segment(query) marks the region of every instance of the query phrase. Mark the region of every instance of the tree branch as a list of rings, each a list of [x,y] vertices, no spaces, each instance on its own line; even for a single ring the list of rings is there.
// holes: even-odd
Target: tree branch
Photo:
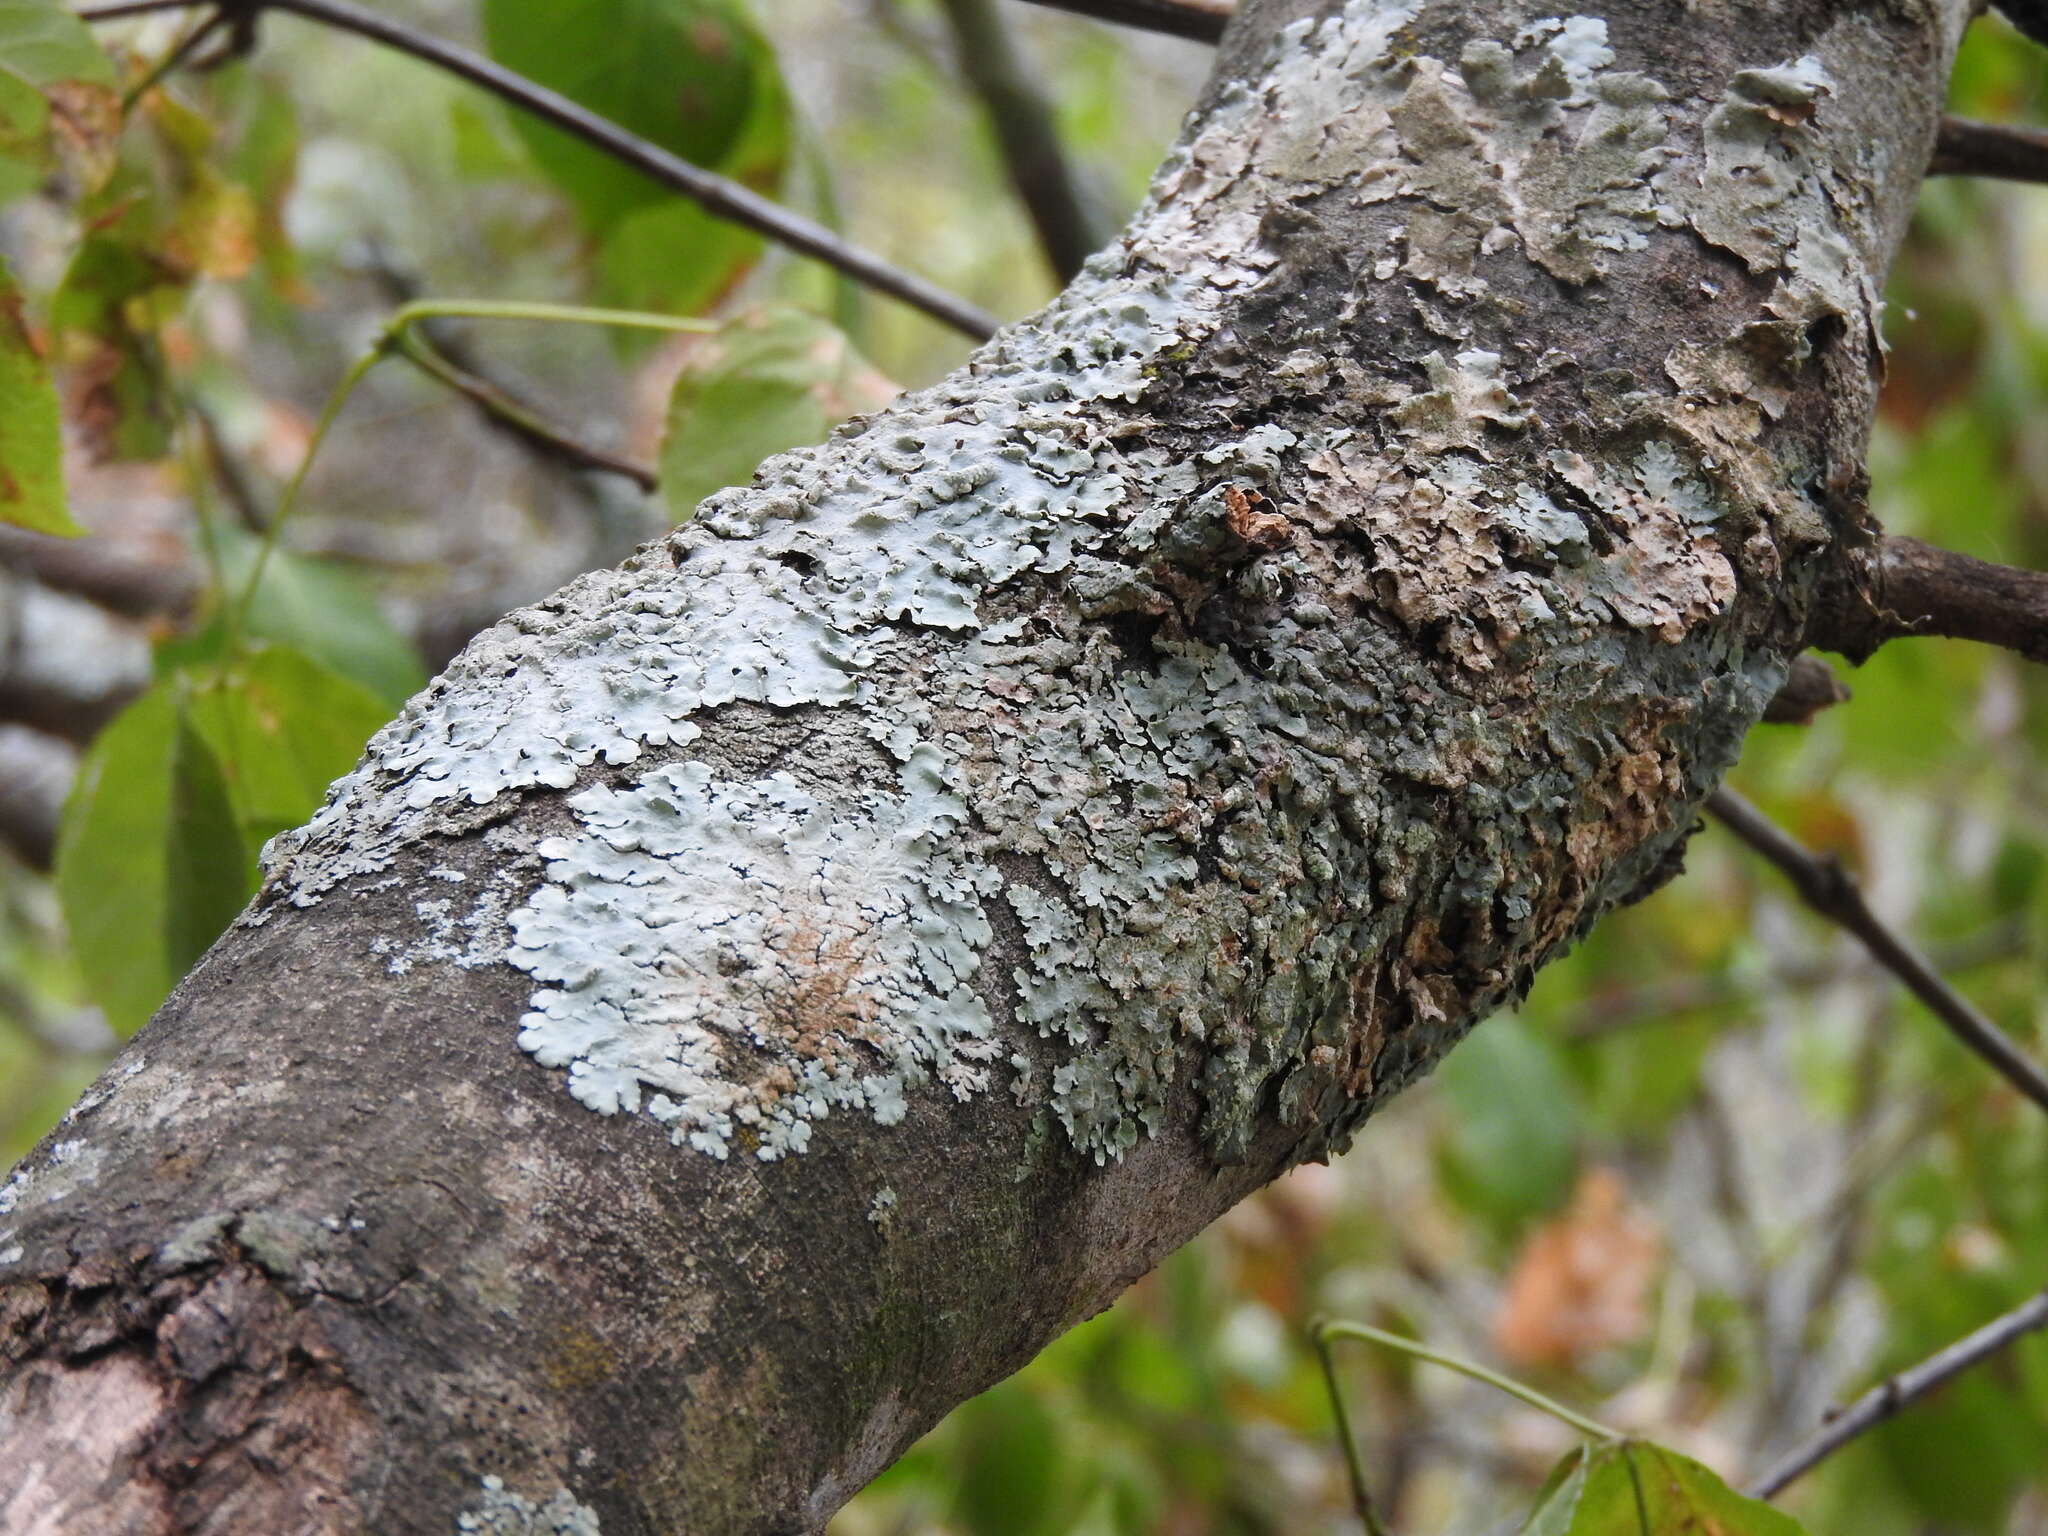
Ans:
[[[1956,1375],[2000,1351],[2024,1335],[2048,1325],[2048,1292],[2043,1292],[1915,1366],[1887,1378],[1830,1421],[1817,1435],[1785,1456],[1747,1490],[1751,1498],[1770,1499],[1830,1455]]]
[[[401,334],[395,345],[399,354],[425,374],[472,401],[488,419],[543,456],[578,469],[596,470],[621,476],[633,481],[644,492],[652,492],[659,482],[653,470],[571,438],[518,401],[496,384],[454,363],[414,329]]]
[[[47,587],[89,599],[98,606],[132,618],[184,617],[197,599],[199,584],[193,569],[184,564],[144,559],[103,538],[63,538],[0,525],[0,566],[29,577]]]
[[[1837,861],[1812,854],[1735,792],[1722,787],[1709,797],[1706,807],[1738,837],[1778,868],[1791,882],[1808,906],[1852,933],[1967,1047],[1976,1053],[2036,1105],[2048,1111],[2048,1076],[1993,1022],[1954,990],[1924,957],[1871,911],[1857,885]]]
[[[1975,176],[2034,183],[2048,182],[2048,132],[2013,125],[1946,116],[1939,127],[1935,150],[1927,169],[1928,176]]]
[[[1072,279],[1088,256],[1108,239],[1077,183],[1060,145],[1051,112],[992,0],[942,0],[955,40],[960,69],[983,103],[995,133],[1009,179],[1029,215],[1051,267],[1062,284]]]
[[[1116,24],[1211,43],[1218,42],[1234,11],[1232,0],[1035,0],[1035,3]]]
[[[2033,662],[2048,662],[2048,574],[1984,561],[1905,537],[1886,536],[1866,569],[1870,588],[1839,602],[1817,620],[1812,643],[1862,661],[1891,639],[1931,635],[1973,640],[2007,649]]]
[[[992,334],[998,324],[992,316],[935,285],[841,239],[830,230],[730,180],[695,165],[597,115],[572,100],[471,51],[417,31],[342,0],[238,0],[230,9],[285,12],[369,39],[422,60],[477,85],[698,202],[706,210],[814,258],[979,340]],[[211,0],[122,0],[118,3],[81,8],[79,16],[97,22],[191,7]]]

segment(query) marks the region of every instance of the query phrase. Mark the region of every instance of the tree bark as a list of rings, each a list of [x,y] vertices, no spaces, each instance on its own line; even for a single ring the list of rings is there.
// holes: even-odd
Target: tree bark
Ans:
[[[272,846],[264,892],[0,1196],[0,1432],[14,1470],[0,1529],[15,1532],[809,1532],[954,1404],[1011,1371],[1247,1193],[1300,1160],[1322,1158],[1606,910],[1666,877],[1705,797],[1786,675],[1816,606],[1859,589],[1876,539],[1855,493],[1878,368],[1877,295],[1929,151],[1966,0],[1615,0],[1568,20],[1511,0],[1253,0],[1226,37],[1216,76],[1132,226],[1045,313],[1008,329],[951,378],[709,500],[690,526],[487,631],[385,731],[309,826]]]

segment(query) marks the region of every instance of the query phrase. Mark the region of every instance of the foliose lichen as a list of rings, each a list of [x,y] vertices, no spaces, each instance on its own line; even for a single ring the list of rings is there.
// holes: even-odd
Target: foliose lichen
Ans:
[[[1827,51],[1742,69],[1710,111],[1627,69],[1598,17],[1546,18],[1439,59],[1411,45],[1421,0],[1359,1],[1281,33],[1258,85],[1226,84],[1160,171],[1145,209],[1049,310],[1002,333],[954,377],[706,499],[696,520],[618,570],[594,573],[483,635],[385,731],[308,827],[273,844],[269,901],[305,903],[388,870],[414,844],[475,831],[501,802],[557,791],[574,827],[538,842],[539,879],[491,910],[448,881],[418,907],[427,937],[392,964],[498,955],[537,983],[517,1039],[596,1112],[646,1114],[700,1153],[797,1154],[831,1111],[896,1121],[917,1092],[1016,1093],[1100,1161],[1160,1127],[1176,1084],[1193,1081],[1215,1155],[1239,1156],[1261,1114],[1294,1123],[1312,1152],[1428,1063],[1605,907],[1650,880],[1785,670],[1783,638],[1739,610],[1744,575],[1771,576],[1827,531],[1798,486],[1814,467],[1780,424],[1824,323],[1870,325],[1876,301],[1826,148]],[[1763,315],[1675,347],[1656,375],[1604,375],[1566,352],[1523,345],[1512,285],[1596,286],[1661,240],[1726,251],[1775,285]],[[1356,253],[1344,296],[1284,356],[1245,335],[1253,305],[1283,302],[1297,248],[1328,261],[1317,209],[1335,203],[1378,243]],[[859,771],[734,764],[733,705],[776,710]],[[1582,424],[1565,434],[1542,413],[1564,378]],[[1049,1073],[1018,1048],[1018,1034],[1053,1044]],[[1372,350],[1373,328],[1426,343]]]

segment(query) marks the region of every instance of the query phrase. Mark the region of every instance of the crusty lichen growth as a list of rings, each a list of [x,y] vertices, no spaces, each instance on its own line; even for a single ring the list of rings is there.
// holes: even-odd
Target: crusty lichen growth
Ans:
[[[1836,531],[1816,494],[1862,386],[1813,407],[1823,352],[1867,374],[1877,305],[1854,137],[1834,131],[1834,59],[1866,69],[1873,25],[1851,17],[1794,56],[1754,58],[1706,101],[1628,67],[1600,18],[1534,16],[1506,36],[1432,41],[1438,9],[1414,0],[1360,0],[1279,36],[1258,84],[1221,87],[1126,232],[1048,311],[1005,332],[955,377],[762,470],[624,569],[593,574],[484,635],[384,733],[310,826],[273,849],[271,897],[305,903],[385,870],[407,844],[488,825],[508,798],[563,791],[574,829],[537,843],[542,875],[498,929],[501,955],[537,983],[517,1040],[599,1113],[642,1112],[710,1156],[795,1154],[831,1109],[896,1120],[909,1094],[1016,1092],[1100,1161],[1159,1127],[1176,1083],[1194,1082],[1214,1154],[1236,1157],[1263,1112],[1297,1124],[1304,1156],[1330,1145],[1608,906],[1654,879],[1795,650],[1807,567]],[[1621,359],[1573,353],[1581,329],[1619,348],[1603,293],[1670,274],[1700,290],[1670,346]],[[793,714],[810,737],[785,763],[742,769],[740,704]]]
[[[492,1475],[483,1478],[476,1504],[456,1517],[454,1529],[458,1536],[602,1536],[597,1513],[577,1501],[567,1489],[560,1489],[543,1501],[531,1499],[506,1486],[502,1478]]]

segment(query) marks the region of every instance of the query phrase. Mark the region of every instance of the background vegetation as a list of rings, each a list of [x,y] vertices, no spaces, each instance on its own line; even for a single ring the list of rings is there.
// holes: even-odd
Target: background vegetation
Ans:
[[[66,577],[48,539],[0,531],[0,1161],[38,1139],[251,891],[261,840],[302,819],[376,726],[477,627],[654,534],[763,456],[953,367],[970,343],[934,321],[779,251],[420,62],[281,14],[188,41],[200,11],[84,31],[42,0],[0,2],[0,518],[89,533]],[[1739,1481],[1818,1426],[1825,1411],[2048,1284],[2048,1123],[1723,830],[1696,839],[1685,875],[1546,973],[1519,1015],[1492,1020],[1332,1166],[1305,1168],[1247,1204],[1019,1376],[959,1411],[839,1517],[838,1536],[1356,1530],[1308,1323],[1318,1313],[1360,1318],[1488,1362],[1620,1428],[1678,1448]],[[388,0],[384,14],[474,46],[1006,317],[1056,291],[939,5],[898,0]],[[1856,696],[1805,727],[1760,727],[1734,783],[1811,847],[1841,857],[1873,901],[2038,1059],[2048,1052],[2048,676],[1992,649],[1927,640],[1888,649],[1847,679]],[[1930,184],[1890,298],[1892,365],[1872,466],[1884,526],[2023,567],[2048,565],[2048,190],[1950,179]],[[1814,1530],[1862,1535],[2048,1531],[2048,1340],[2018,1344],[1823,1464],[1784,1501]],[[1511,1528],[1574,1432],[1508,1396],[1392,1352],[1354,1343],[1338,1353],[1371,1484],[1396,1530],[1467,1533]],[[1110,224],[1131,207],[1206,69],[1206,49],[1005,4],[998,11],[1047,93],[1083,194]],[[394,358],[349,401],[282,529],[280,507],[330,392],[399,305],[418,296],[604,304],[714,320],[710,336],[505,321],[435,321],[417,333],[467,375],[468,394]],[[2048,111],[2048,57],[1991,20],[1975,28],[1954,81],[1957,111],[2024,122]]]

